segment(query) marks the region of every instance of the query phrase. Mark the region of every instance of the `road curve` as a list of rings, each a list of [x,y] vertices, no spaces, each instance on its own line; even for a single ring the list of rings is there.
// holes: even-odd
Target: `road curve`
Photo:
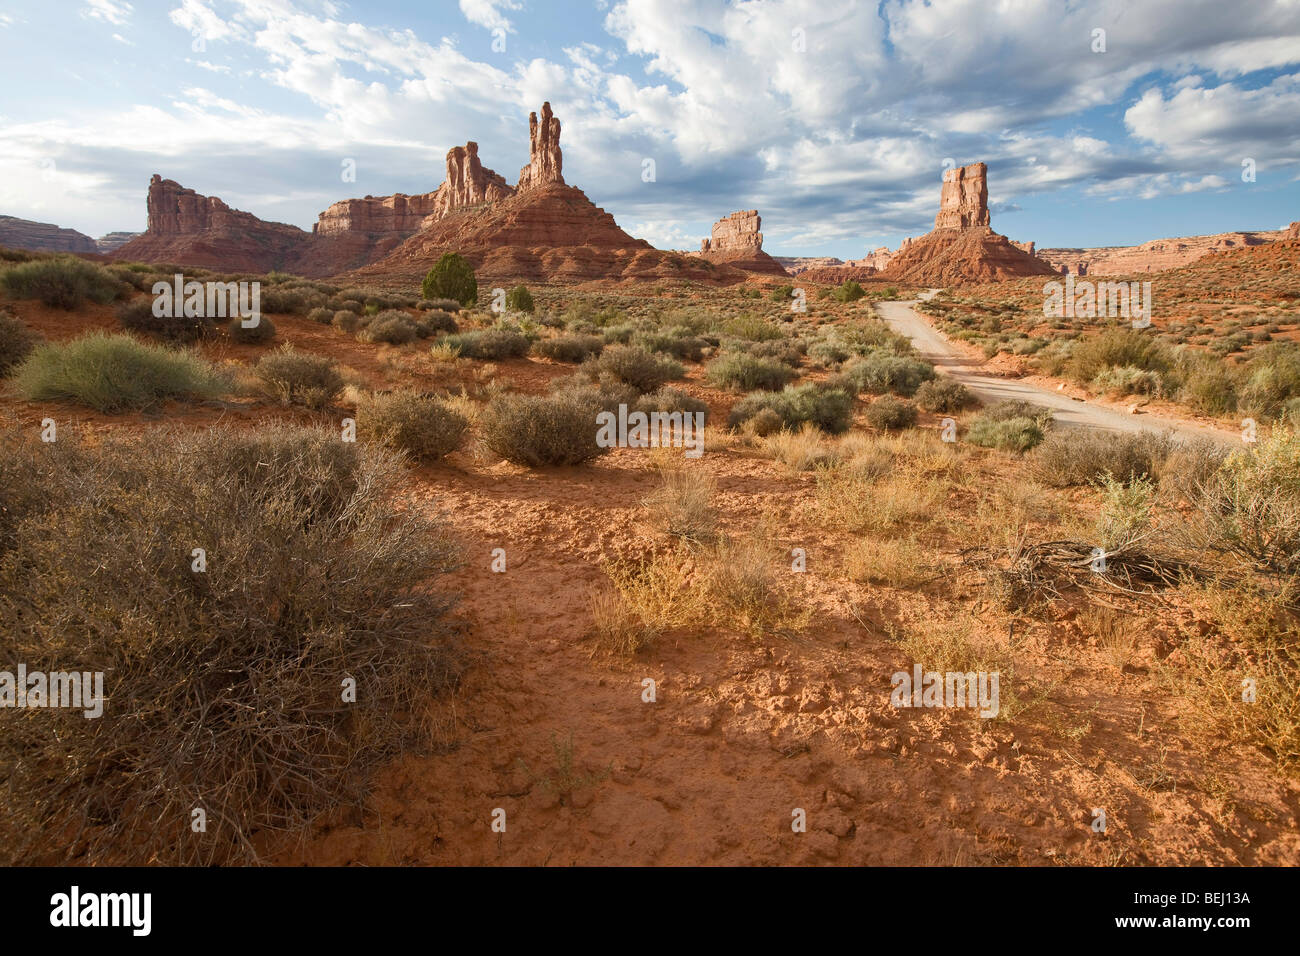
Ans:
[[[1240,434],[1192,422],[1147,414],[1133,415],[1120,412],[1016,380],[981,374],[972,367],[969,360],[921,315],[913,307],[920,299],[902,301],[882,301],[875,304],[878,314],[891,328],[909,337],[921,357],[966,386],[986,404],[1004,400],[1024,400],[1048,407],[1053,411],[1056,423],[1062,426],[1081,426],[1130,433],[1170,431],[1182,439],[1207,438],[1227,444],[1241,445]]]

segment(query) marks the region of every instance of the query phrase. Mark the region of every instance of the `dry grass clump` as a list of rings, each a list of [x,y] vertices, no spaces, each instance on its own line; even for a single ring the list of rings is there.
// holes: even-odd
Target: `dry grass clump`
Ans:
[[[150,430],[134,441],[112,437],[91,448],[63,435],[55,444],[5,437],[8,453],[0,462],[0,497],[8,503],[0,529],[0,642],[5,660],[25,662],[30,670],[103,673],[104,712],[88,720],[80,709],[0,709],[0,775],[9,783],[0,797],[0,830],[6,861],[72,861],[85,864],[207,864],[255,861],[253,833],[303,828],[323,811],[361,799],[370,770],[394,756],[429,746],[422,715],[430,694],[452,678],[447,596],[430,581],[454,565],[454,552],[442,527],[398,504],[401,461],[383,448],[341,442],[333,431],[274,426],[260,430]],[[194,809],[206,811],[207,832],[190,830]],[[355,681],[355,704],[344,699],[348,681]]]
[[[968,608],[948,603],[911,616],[904,626],[891,628],[894,640],[903,651],[926,671],[999,674],[999,710],[995,720],[1007,720],[1024,711],[1024,704],[1016,689],[1016,659],[1021,640],[990,631],[997,625],[976,617]]]
[[[758,438],[757,446],[760,451],[795,472],[809,471],[819,467],[839,464],[842,460],[842,453],[839,447],[827,440],[825,434],[810,424],[806,423],[797,431],[780,431]]]
[[[924,525],[940,517],[950,481],[942,475],[926,474],[914,468],[905,467],[881,478],[849,466],[819,471],[815,495],[819,514],[828,525],[853,533],[886,534],[907,527]]]
[[[562,391],[549,396],[510,395],[496,398],[489,402],[481,417],[483,440],[491,451],[511,462],[532,467],[547,465],[575,465],[595,458],[609,450],[597,444],[598,427],[596,417],[601,407],[587,396],[576,392]]]
[[[670,462],[665,460],[660,464],[660,484],[642,503],[650,514],[651,525],[657,532],[693,544],[707,543],[717,536],[718,513],[711,500],[717,488],[712,478],[698,468],[680,461]]]
[[[325,408],[338,397],[344,386],[344,382],[335,362],[327,357],[298,351],[287,343],[280,348],[261,357],[252,370],[260,392],[284,405],[299,404],[311,409]]]
[[[432,462],[459,448],[469,424],[468,420],[442,402],[405,390],[365,396],[358,402],[357,428],[362,437],[378,441],[394,449],[404,451],[417,461]]]
[[[700,622],[702,615],[701,594],[694,581],[697,558],[688,550],[662,550],[641,557],[618,556],[605,562],[603,569],[608,579],[607,584],[593,593],[590,605],[593,620],[591,633],[597,650],[611,655],[630,656],[671,630]]]
[[[1219,633],[1189,635],[1174,654],[1162,663],[1158,673],[1162,684],[1188,707],[1187,726],[1217,746],[1252,745],[1270,753],[1281,768],[1292,773],[1300,764],[1300,617],[1297,613],[1294,587],[1282,589],[1256,582],[1213,582],[1189,589],[1189,596],[1204,603]]]
[[[933,576],[929,553],[912,537],[894,537],[890,538],[864,538],[851,543],[844,556],[844,569],[849,579],[857,583],[886,585],[895,588],[914,587]]]
[[[741,538],[721,540],[712,555],[703,584],[706,592],[705,603],[710,608],[714,624],[721,627],[742,630],[756,637],[770,634],[787,635],[802,629],[807,623],[810,613],[800,606],[791,588],[794,576],[790,554],[776,546],[769,535],[761,531]]]

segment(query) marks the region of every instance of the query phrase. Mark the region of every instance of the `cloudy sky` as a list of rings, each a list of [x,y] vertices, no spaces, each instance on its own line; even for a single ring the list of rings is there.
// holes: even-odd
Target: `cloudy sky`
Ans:
[[[442,182],[446,149],[476,139],[484,163],[514,182],[527,159],[527,114],[549,99],[563,126],[564,174],[628,231],[664,248],[696,248],[714,220],[736,209],[758,208],[764,218],[765,248],[774,254],[856,256],[931,228],[944,165],[988,162],[993,226],[1013,238],[1047,246],[1130,244],[1161,237],[1281,226],[1300,217],[1300,3],[1295,0],[882,0],[712,0],[365,0],[3,0],[0,26],[0,213],[56,223],[91,234],[144,228],[146,184],[155,172],[262,217],[308,227],[329,203],[348,196],[427,192]],[[345,161],[355,161],[356,182],[342,181]]]

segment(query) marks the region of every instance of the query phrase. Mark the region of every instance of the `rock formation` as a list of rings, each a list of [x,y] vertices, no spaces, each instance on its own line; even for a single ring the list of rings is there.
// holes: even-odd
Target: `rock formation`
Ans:
[[[788,274],[794,276],[809,270],[844,265],[843,260],[836,257],[793,257],[773,256],[774,260],[784,268]]]
[[[731,214],[713,224],[710,237],[701,241],[700,257],[716,263],[725,264],[748,271],[779,275],[787,275],[782,265],[762,250],[761,218],[756,210],[743,210]]]
[[[517,191],[480,162],[475,142],[448,151],[446,180],[430,193],[343,200],[328,207],[308,233],[291,226],[268,222],[154,175],[148,198],[149,230],[113,252],[115,258],[185,264],[237,272],[287,271],[313,277],[348,274],[418,281],[444,251],[460,252],[472,262],[482,278],[577,281],[591,279],[677,278],[720,283],[740,282],[746,274],[727,265],[657,250],[621,230],[611,216],[563,180],[559,122],[545,103],[540,118],[530,115],[530,162],[522,171]]]
[[[48,223],[43,223],[7,216],[0,216],[0,246],[35,251],[82,253],[93,253],[98,251],[95,241],[88,236],[77,231]]]
[[[249,213],[233,209],[219,198],[205,196],[155,174],[151,180],[147,198],[148,226],[146,232],[112,252],[113,258],[200,266],[234,272],[265,272],[275,269],[300,271],[302,257],[311,240],[311,234],[288,224],[264,221]]]
[[[1300,223],[1293,223],[1288,229],[1268,231],[1243,231],[1209,235],[1153,240],[1136,246],[1088,248],[1053,248],[1039,250],[1038,255],[1052,264],[1058,272],[1079,275],[1126,275],[1159,271],[1184,266],[1207,254],[1257,246],[1287,238],[1300,229]]]
[[[559,143],[561,129],[559,120],[554,117],[549,101],[542,106],[542,115],[540,123],[536,113],[529,114],[530,152],[528,165],[522,168],[517,188],[518,192],[553,185],[565,185],[562,173],[562,155]]]
[[[980,161],[972,165],[946,170],[943,177],[939,211],[935,220],[935,229],[960,229],[990,225],[987,185],[987,165]]]
[[[434,215],[440,218],[458,209],[498,201],[506,198],[515,192],[498,173],[481,165],[477,143],[470,141],[463,147],[453,147],[446,156],[446,178],[434,195]],[[563,185],[563,180],[559,177],[560,157],[558,144],[559,122],[554,120],[554,149],[556,178]],[[549,104],[545,104],[544,115],[550,116]]]
[[[918,285],[946,286],[1026,276],[1056,274],[1052,266],[991,229],[988,207],[987,168],[984,162],[945,171],[943,179],[939,209],[932,232],[913,240],[905,240],[882,273],[882,278]]]
[[[109,254],[141,234],[137,232],[115,231],[106,234],[95,240],[98,252],[102,254]]]

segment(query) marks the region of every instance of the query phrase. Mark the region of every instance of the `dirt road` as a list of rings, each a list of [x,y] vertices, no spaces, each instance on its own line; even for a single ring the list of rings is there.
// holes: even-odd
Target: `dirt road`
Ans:
[[[1240,434],[1197,423],[1148,414],[1130,415],[1016,380],[981,374],[968,358],[913,308],[919,300],[877,302],[876,307],[881,317],[893,328],[909,337],[922,357],[969,388],[985,403],[1016,399],[1028,401],[1051,408],[1057,423],[1063,426],[1084,426],[1131,433],[1172,431],[1183,438],[1208,438],[1236,446],[1241,444]]]

